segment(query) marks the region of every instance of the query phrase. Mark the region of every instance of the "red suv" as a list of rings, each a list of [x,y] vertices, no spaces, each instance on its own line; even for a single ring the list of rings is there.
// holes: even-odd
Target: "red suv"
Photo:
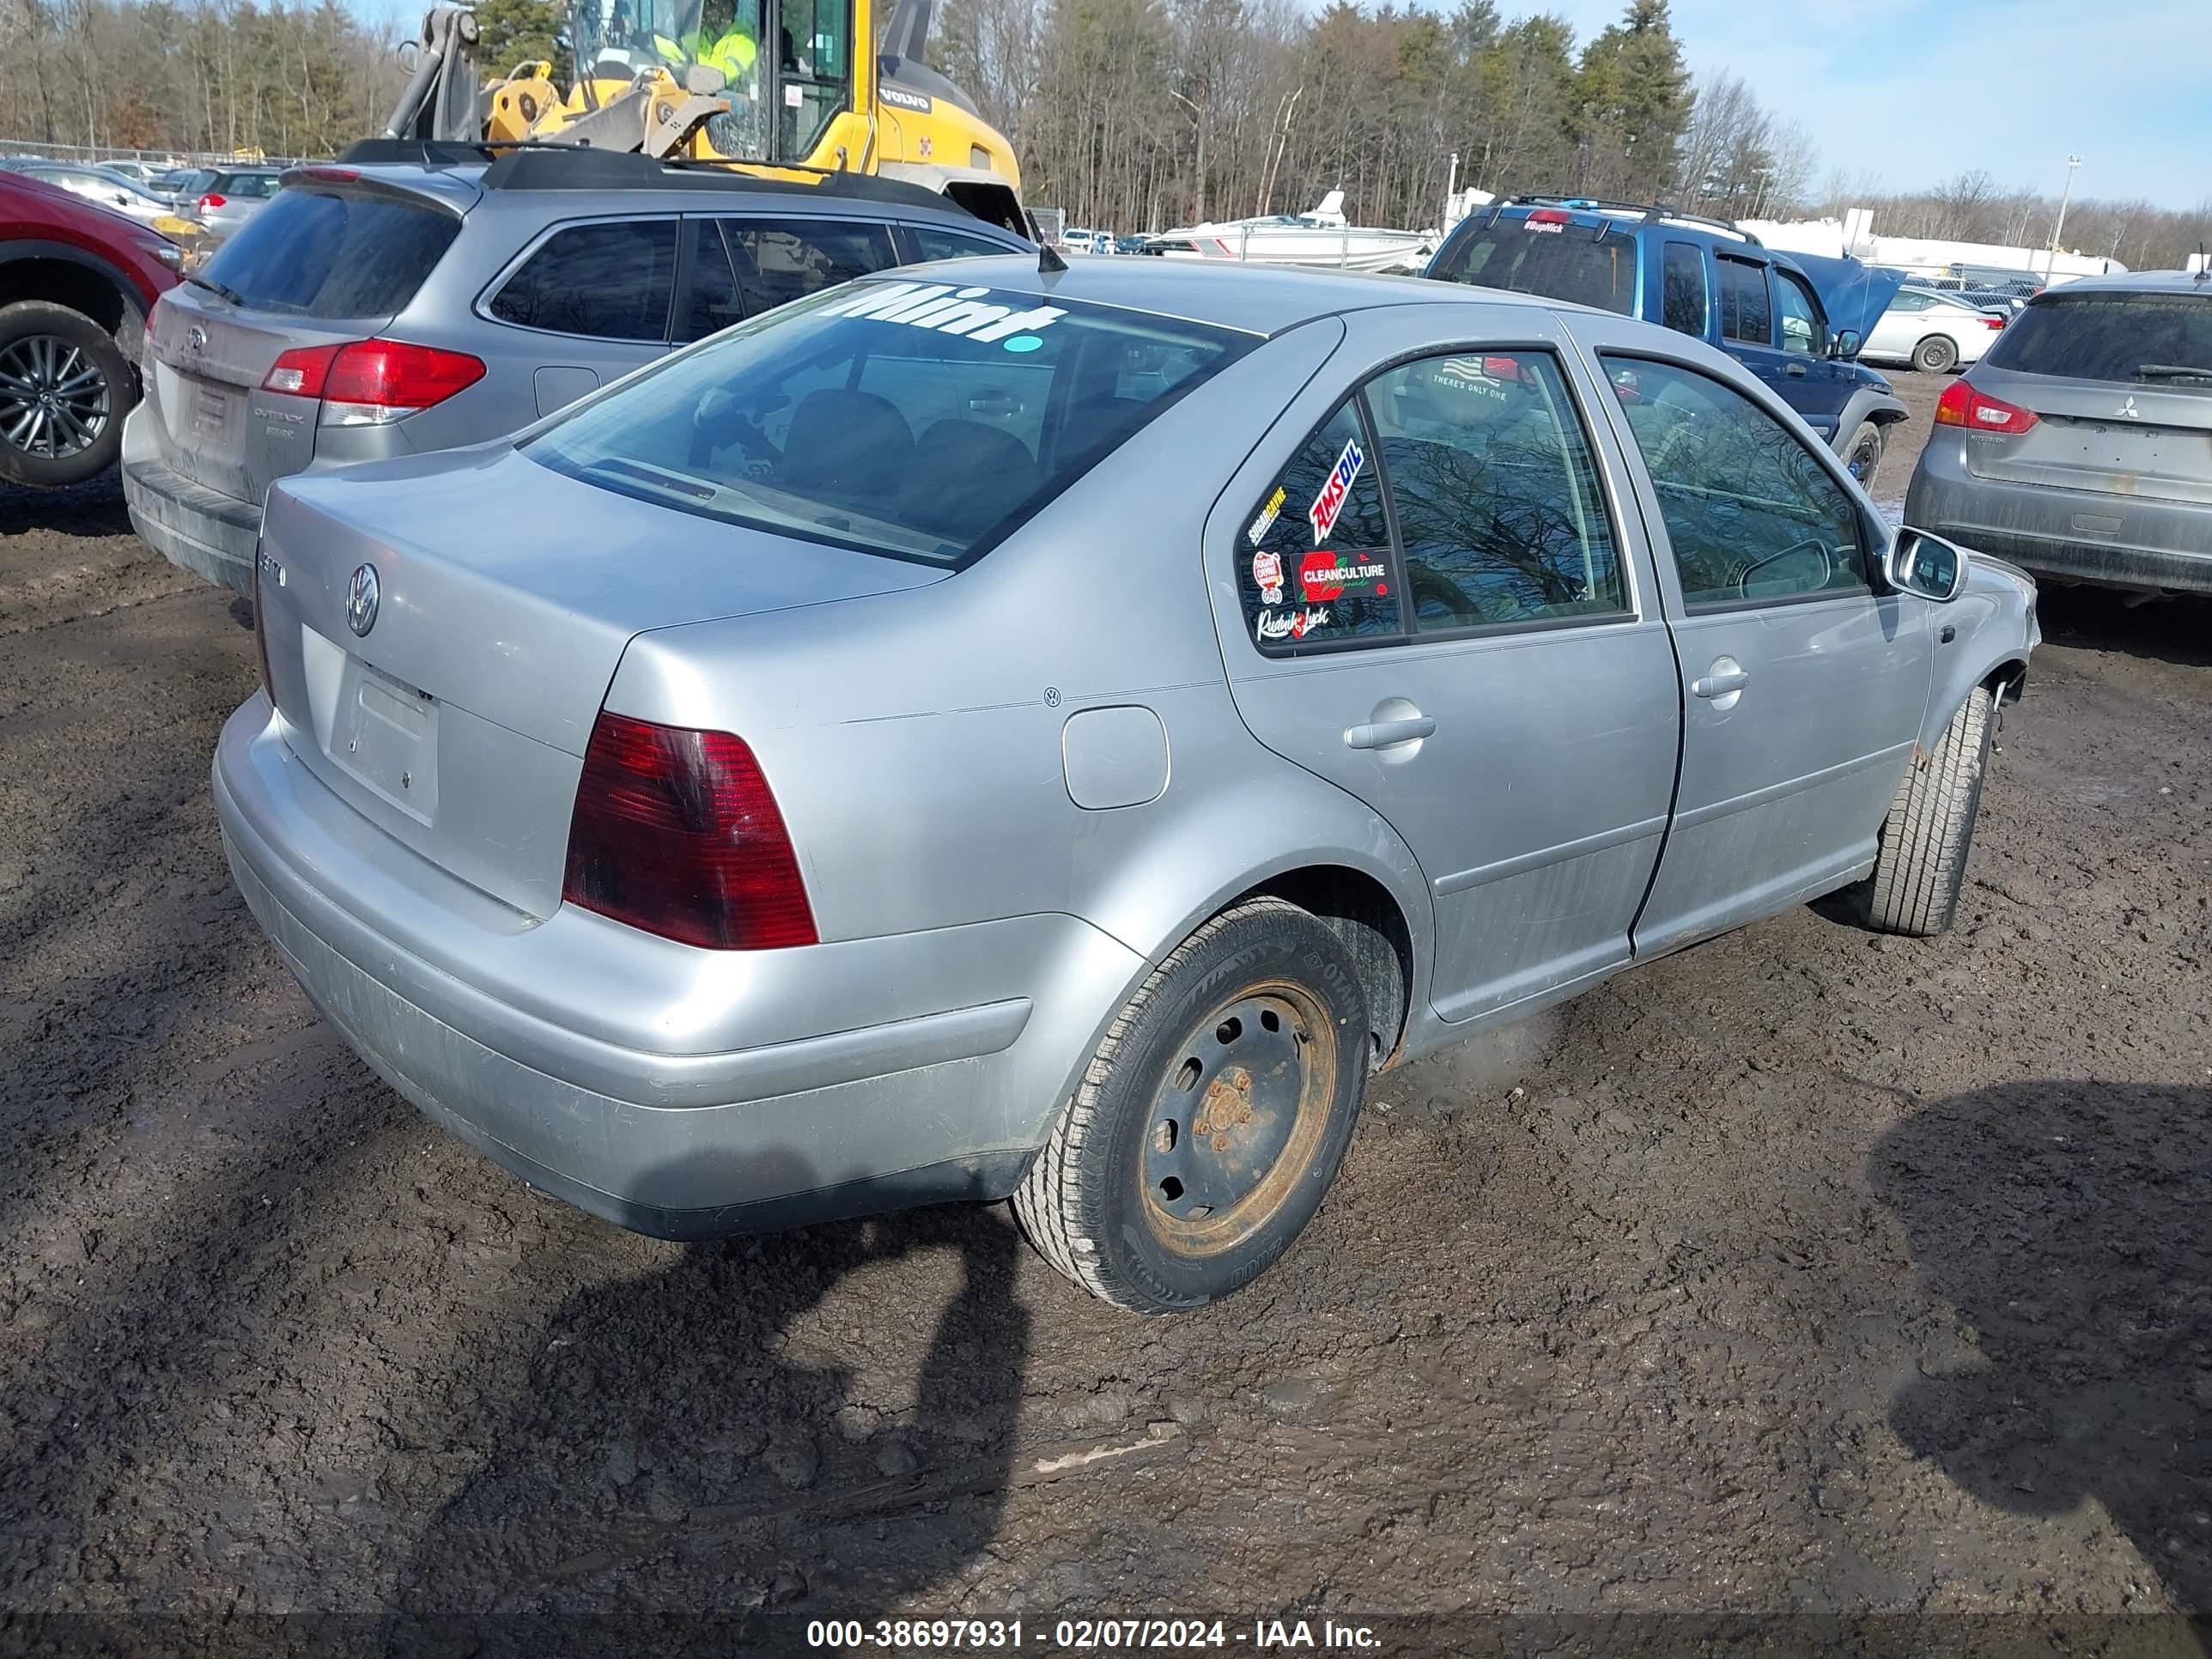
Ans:
[[[140,395],[137,366],[144,323],[160,294],[179,282],[182,250],[152,230],[42,183],[0,170],[0,481],[54,487],[87,480],[110,465],[119,450],[124,417]]]

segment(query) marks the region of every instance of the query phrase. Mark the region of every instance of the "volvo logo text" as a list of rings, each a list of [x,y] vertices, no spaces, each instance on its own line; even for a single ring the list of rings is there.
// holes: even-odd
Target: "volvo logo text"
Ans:
[[[356,635],[365,636],[374,626],[378,615],[380,595],[378,576],[374,565],[362,563],[353,573],[349,586],[346,611],[348,623]]]

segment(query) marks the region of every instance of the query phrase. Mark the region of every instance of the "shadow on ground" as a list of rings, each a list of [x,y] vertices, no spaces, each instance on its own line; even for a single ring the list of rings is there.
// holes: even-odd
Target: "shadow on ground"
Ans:
[[[2053,1080],[1979,1090],[1924,1109],[1882,1139],[1871,1163],[1873,1185],[1905,1221],[1917,1270],[1977,1334],[1906,1387],[1893,1402],[1892,1421],[1906,1443],[1983,1502],[2018,1512],[2055,1516],[2094,1499],[2157,1571],[2175,1600],[2197,1614],[2212,1610],[2212,1089]]]
[[[2111,590],[2043,584],[2039,588],[2038,615],[2047,641],[2053,645],[2155,659],[2182,666],[2212,666],[2212,599],[2191,597],[2130,605],[2128,595]]]
[[[398,1587],[385,1651],[482,1655],[801,1651],[808,1619],[874,1620],[927,1589],[939,1618],[958,1606],[963,1574],[990,1546],[1006,1498],[1029,1340],[1029,1316],[1013,1299],[1018,1236],[1003,1212],[956,1206],[690,1248],[647,1278],[577,1292],[539,1333],[526,1387],[484,1404],[470,1436],[489,1452],[482,1469],[426,1528]],[[872,1322],[866,1341],[821,1305],[842,1279],[882,1272],[884,1297],[842,1304]],[[890,1389],[856,1376],[847,1357],[887,1344],[920,1359]]]

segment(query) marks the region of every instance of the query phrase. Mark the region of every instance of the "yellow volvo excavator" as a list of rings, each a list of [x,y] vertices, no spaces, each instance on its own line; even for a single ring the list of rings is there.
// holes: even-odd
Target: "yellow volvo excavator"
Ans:
[[[568,25],[575,82],[563,94],[548,62],[523,63],[485,85],[477,65],[477,20],[464,5],[437,5],[426,16],[412,76],[382,137],[488,145],[561,144],[743,165],[750,171],[796,179],[847,171],[898,179],[942,192],[980,217],[1030,234],[1019,202],[1019,173],[1007,139],[984,120],[966,95],[925,62],[931,0],[896,0],[878,44],[876,0],[575,0]]]

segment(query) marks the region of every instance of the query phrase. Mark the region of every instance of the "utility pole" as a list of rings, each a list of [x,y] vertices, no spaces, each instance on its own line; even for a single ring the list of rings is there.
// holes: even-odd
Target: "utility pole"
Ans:
[[[1448,234],[1452,228],[1451,213],[1456,186],[1456,177],[1461,156],[1455,149],[1449,154],[1447,188],[1439,223],[1441,233]]]
[[[2064,221],[2070,198],[2071,184],[2075,171],[2081,163],[2081,158],[2075,155],[2069,155],[2065,185],[2052,234],[2046,265],[2045,285],[2049,286],[2055,274],[2055,260],[2060,247]]]

